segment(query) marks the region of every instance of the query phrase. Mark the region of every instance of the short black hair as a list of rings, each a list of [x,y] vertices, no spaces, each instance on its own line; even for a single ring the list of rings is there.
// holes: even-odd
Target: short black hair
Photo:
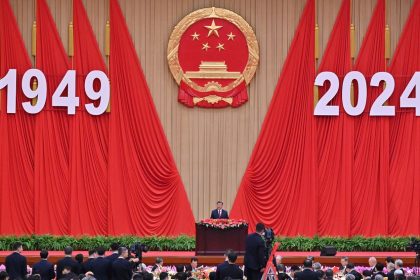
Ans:
[[[349,262],[346,267],[346,268],[350,269],[354,269],[354,267],[355,267],[353,263]]]
[[[363,270],[362,273],[363,276],[368,277],[372,276],[372,271],[370,270]]]
[[[195,261],[196,262],[198,262],[198,258],[196,257],[192,257],[191,259],[191,263]]]
[[[223,205],[224,204],[223,201],[219,201],[221,200],[217,201],[217,204],[221,203]]]
[[[113,242],[110,246],[110,247],[112,251],[116,251],[120,248],[120,244],[116,242]]]
[[[64,254],[67,255],[71,255],[73,251],[73,248],[70,246],[68,246],[64,248]]]
[[[8,277],[8,273],[5,271],[1,271],[0,274],[0,280],[4,280]]]
[[[143,279],[146,280],[153,280],[154,278],[152,273],[144,272],[143,273]]]
[[[125,252],[129,250],[125,247],[119,247],[118,250],[118,255],[122,256],[121,255]]]
[[[384,267],[385,267],[383,263],[378,262],[375,266],[376,270],[379,271],[383,271]]]
[[[105,255],[105,248],[103,247],[98,247],[96,250],[99,256],[101,256]]]
[[[75,256],[75,260],[79,262],[80,263],[82,263],[84,259],[84,258],[83,254],[78,254]]]
[[[265,225],[262,223],[260,222],[256,224],[256,232],[261,232],[265,229]]]
[[[290,271],[299,271],[300,269],[301,268],[297,265],[293,265],[290,267]]]
[[[41,249],[40,254],[41,259],[46,259],[48,256],[49,252],[46,250],[42,250]]]
[[[182,265],[177,265],[176,268],[177,273],[185,272],[184,271],[184,266]]]
[[[349,258],[347,256],[343,256],[342,258],[341,256],[341,259],[348,262]]]
[[[334,273],[335,272],[331,269],[327,269],[325,272],[325,275],[328,277],[333,277]]]
[[[24,245],[20,242],[15,242],[12,247],[13,250],[17,250],[22,246]]]
[[[237,255],[236,252],[232,251],[228,254],[228,258],[229,262],[234,263],[235,263],[237,259]]]
[[[386,258],[386,262],[389,263],[395,263],[395,261],[393,257],[389,256]]]
[[[162,280],[163,280],[169,277],[168,273],[166,272],[161,272],[159,276],[159,279]]]
[[[90,249],[88,252],[89,256],[90,256],[96,253],[98,251],[95,249]]]
[[[303,261],[303,266],[306,268],[312,268],[312,263],[313,265],[312,260],[308,259],[305,259],[304,263]]]

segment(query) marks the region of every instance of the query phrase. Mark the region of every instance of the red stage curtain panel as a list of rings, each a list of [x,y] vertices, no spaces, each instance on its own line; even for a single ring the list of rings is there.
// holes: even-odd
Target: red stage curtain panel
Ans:
[[[377,88],[368,86],[366,110],[359,116],[355,117],[355,136],[353,182],[351,209],[352,213],[351,222],[351,231],[352,235],[362,235],[366,236],[387,235],[388,231],[388,204],[387,200],[389,169],[389,120],[385,117],[370,117],[369,113],[372,103],[383,90],[382,86]],[[359,52],[355,67],[355,70],[364,74],[369,85],[372,76],[377,72],[386,71],[385,48],[385,0],[378,0],[371,19]],[[355,104],[358,98],[357,89],[357,85],[355,85]]]
[[[182,181],[178,172],[152,99],[131,38],[117,0],[110,0],[111,38],[110,74],[111,84],[111,94],[109,170],[110,181],[109,202],[109,234],[167,235],[194,234],[194,217]]]
[[[308,0],[303,12],[270,105],[259,136],[237,194],[231,213],[233,218],[244,218],[250,222],[250,231],[254,230],[255,224],[260,221],[273,228],[276,234],[290,236],[299,234],[312,236],[317,232],[317,189],[315,177],[315,150],[313,104],[313,84],[315,76],[314,40],[315,6],[314,0]]]
[[[67,115],[66,109],[53,109],[51,105],[52,95],[69,67],[68,58],[56,29],[55,24],[45,0],[37,0],[37,6],[36,68],[42,70],[47,80],[47,102],[45,108],[36,117],[35,142],[35,233],[69,234],[70,189],[69,166],[69,121],[72,117]]]
[[[109,117],[107,113],[100,116],[93,116],[86,112],[84,104],[93,102],[88,100],[84,91],[84,82],[88,73],[93,70],[100,70],[106,73],[106,67],[81,0],[73,0],[74,46],[74,65],[77,75],[77,94],[80,98],[80,108],[72,119],[71,126],[70,150],[71,190],[70,234],[75,235],[87,234],[92,235],[106,235],[107,231],[108,168],[108,133]]]
[[[390,185],[388,201],[389,221],[389,235],[418,235],[420,231],[420,122],[420,118],[415,116],[415,109],[400,109],[391,120],[390,125],[390,176],[389,181]],[[414,3],[393,58],[389,71],[393,76],[395,80],[395,89],[393,95],[389,103],[399,107],[399,98],[415,72],[420,70],[420,53],[419,49],[420,43],[420,1],[416,0]],[[414,97],[416,93],[413,91],[410,96]]]
[[[0,120],[0,228],[0,234],[24,234],[33,232],[34,228],[33,218],[34,174],[34,118],[23,112],[21,104],[24,100],[20,85],[23,73],[32,66],[23,41],[16,20],[8,0],[0,0],[0,77],[4,77],[9,69],[17,69],[17,114],[7,114],[6,109],[7,97],[5,88],[0,93],[1,97]]]
[[[320,235],[343,236],[350,236],[350,219],[351,203],[350,205],[352,182],[353,154],[354,122],[352,118],[342,110],[341,94],[337,94],[331,103],[340,107],[340,115],[337,117],[318,117],[316,121],[317,125],[317,148],[318,154],[319,212],[318,223]],[[341,85],[344,77],[351,69],[350,34],[350,0],[343,0],[327,46],[319,68],[318,72],[330,71],[338,75]],[[319,88],[319,96],[322,97],[330,86],[328,82],[327,85]]]

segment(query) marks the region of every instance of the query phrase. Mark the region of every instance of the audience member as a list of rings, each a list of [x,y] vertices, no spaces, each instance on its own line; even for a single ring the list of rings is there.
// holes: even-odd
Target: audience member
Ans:
[[[60,280],[79,280],[79,275],[72,271],[72,267],[67,265],[65,265],[62,270],[61,272],[60,278],[57,279]]]
[[[128,249],[125,247],[120,247],[118,250],[119,256],[112,264],[112,279],[115,280],[130,280],[132,276],[132,268],[130,262],[127,260],[128,256]]]
[[[191,257],[191,261],[190,264],[185,266],[185,271],[190,274],[191,277],[191,272],[196,272],[198,265],[198,259],[197,257],[193,257],[192,259]]]
[[[75,272],[76,270],[79,275],[83,273],[84,273],[83,270],[83,264],[84,258],[83,254],[77,254],[76,256],[75,254],[75,259],[77,263],[77,269],[74,269]]]
[[[313,266],[313,264],[311,260],[310,259],[306,259],[303,264],[303,270],[300,272],[295,273],[295,278],[299,280],[319,280],[319,276],[318,273],[317,273],[312,270]]]
[[[233,251],[232,251],[228,253],[228,265],[221,269],[221,270],[219,274],[221,279],[227,279],[225,278],[236,279],[243,279],[243,272],[239,267],[239,266],[235,264],[237,259],[237,254]]]
[[[388,280],[394,280],[395,264],[392,262],[388,262],[387,267],[387,268],[388,273],[387,274]]]
[[[327,269],[325,272],[325,280],[333,280],[334,278],[334,271],[331,269]]]
[[[184,271],[184,266],[182,265],[177,265],[176,268],[177,273],[171,278],[181,280],[186,280],[188,278],[188,274],[185,272]]]
[[[9,276],[7,272],[5,271],[1,271],[0,274],[0,280],[9,280]]]
[[[373,273],[375,272],[375,268],[377,263],[377,261],[375,257],[370,257],[368,260],[369,265],[370,269],[372,272]]]
[[[57,264],[56,272],[57,276],[57,279],[61,279],[63,274],[63,271],[65,267],[70,267],[71,272],[77,275],[79,275],[81,271],[79,269],[79,264],[72,258],[73,248],[69,246],[64,249],[64,258],[58,261]]]
[[[106,257],[110,262],[111,264],[119,257],[118,250],[120,246],[119,243],[114,242],[114,243],[111,244],[110,248],[112,252],[111,255],[110,255]]]
[[[274,264],[276,267],[281,264],[282,264],[282,256],[278,255],[276,255],[274,260]]]
[[[87,253],[89,254],[88,259],[84,262],[82,263],[82,267],[83,273],[85,273],[91,271],[92,271],[93,264],[97,256],[97,254],[96,250],[92,249]]]
[[[152,273],[158,273],[158,275],[161,271],[162,273],[163,263],[163,259],[161,257],[157,257],[154,265],[152,268]]]
[[[278,280],[291,280],[291,277],[286,273],[286,269],[285,265],[280,263],[276,267],[278,276]]]
[[[347,272],[346,271],[346,269],[348,263],[348,259],[349,261],[348,257],[344,256],[342,257],[341,257],[340,261],[340,265],[339,269],[342,273],[344,276]]]
[[[296,279],[296,275],[295,275],[296,273],[301,271],[300,267],[296,265],[292,265],[290,269],[290,276],[292,279]]]
[[[266,254],[265,250],[266,246],[263,237],[265,230],[265,226],[261,223],[257,223],[256,228],[256,232],[248,235],[245,244],[246,250],[244,258],[245,271],[245,275],[248,280],[260,280],[266,265]]]
[[[26,257],[22,256],[21,254],[23,250],[23,248],[22,243],[18,242],[14,244],[13,245],[12,249],[13,247],[14,252],[8,256],[6,257],[5,261],[6,271],[10,280],[21,279],[25,279],[27,274],[27,262]]]
[[[98,249],[97,247],[97,258],[93,261],[91,270],[93,273],[96,279],[101,280],[107,280],[111,279],[112,274],[111,267],[111,261],[107,258],[105,258],[105,250],[103,247],[99,247]]]
[[[233,250],[229,249],[224,253],[225,260],[224,262],[218,265],[217,265],[215,273],[211,272],[209,276],[210,280],[224,280],[220,278],[220,272],[223,268],[228,266],[228,256],[231,251]]]
[[[52,263],[48,262],[48,254],[49,254],[47,250],[41,250],[40,254],[41,260],[33,265],[32,271],[32,275],[40,275],[41,280],[50,280],[55,278],[55,275],[54,266]]]
[[[384,277],[380,274],[376,274],[374,278],[374,280],[384,280]]]
[[[386,275],[383,271],[384,267],[384,264],[382,263],[377,263],[375,267],[374,273],[372,277],[373,278],[377,277],[375,276],[377,275],[381,275],[382,277],[386,277]]]
[[[349,273],[348,272],[345,276],[345,280],[355,280],[356,278],[353,274]]]
[[[355,280],[361,280],[363,278],[361,274],[355,270],[355,268],[354,264],[349,262],[346,268],[347,274],[352,274],[353,276],[354,274]]]
[[[169,280],[169,276],[167,272],[161,272],[159,276],[159,279],[162,280]]]
[[[372,278],[372,272],[369,270],[364,270],[362,273],[363,279],[366,280],[371,280]]]
[[[386,265],[390,264],[388,263],[393,263],[394,265],[395,261],[394,258],[390,256],[388,256],[385,260]]]
[[[401,259],[397,259],[396,261],[395,259],[395,269],[397,270],[401,270],[403,275],[405,275],[405,271],[403,269],[403,261]]]

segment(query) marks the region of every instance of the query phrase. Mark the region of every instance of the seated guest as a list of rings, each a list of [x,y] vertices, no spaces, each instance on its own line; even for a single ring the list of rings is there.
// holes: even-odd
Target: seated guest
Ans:
[[[218,201],[217,204],[217,208],[213,210],[212,210],[210,219],[229,219],[228,213],[227,211],[223,209],[223,203],[222,201]]]
[[[129,261],[127,260],[128,256],[128,249],[125,247],[120,247],[118,251],[119,255],[119,256],[112,264],[112,279],[115,280],[130,280],[132,276],[132,267]]]
[[[280,255],[276,255],[274,261],[273,261],[275,266],[277,267],[278,265],[282,264],[282,257]]]
[[[193,257],[192,259],[191,257],[191,261],[190,264],[185,266],[185,271],[191,275],[191,272],[196,272],[196,270],[198,266],[198,259],[197,257]]]
[[[375,272],[375,268],[377,263],[377,261],[375,257],[370,257],[368,260],[369,265],[370,269],[372,272],[373,273]]]
[[[62,274],[65,267],[70,267],[72,272],[77,275],[79,275],[80,274],[79,265],[72,257],[72,253],[73,251],[72,247],[69,246],[64,249],[64,254],[65,254],[64,258],[58,261],[56,270],[57,274],[57,279],[61,279],[62,278]]]
[[[325,274],[322,270],[322,266],[319,262],[315,262],[313,265],[313,270],[318,274],[318,278],[320,279],[324,279],[323,278]]]
[[[77,263],[78,268],[77,269],[78,273],[81,274],[83,273],[83,264],[84,258],[83,254],[77,254],[75,257],[75,259]]]
[[[0,280],[9,280],[9,277],[7,272],[5,271],[1,271],[0,274]]]
[[[118,250],[120,246],[119,243],[114,242],[114,243],[111,244],[110,248],[112,252],[111,255],[110,255],[106,257],[110,262],[111,264],[119,257]]]
[[[215,273],[211,272],[209,276],[210,278],[210,280],[224,280],[220,278],[220,272],[223,268],[228,266],[228,256],[231,251],[233,250],[229,249],[224,253],[225,260],[224,262],[218,265],[217,265]]]
[[[319,275],[315,272],[312,269],[312,260],[308,259],[306,259],[303,264],[303,270],[300,272],[295,273],[295,278],[299,280],[319,280]]]
[[[105,258],[105,250],[102,246],[97,249],[97,258],[93,261],[91,269],[96,279],[101,280],[107,280],[111,279],[112,274],[111,267],[111,261],[107,258]]]
[[[362,273],[363,279],[366,280],[371,280],[372,276],[372,272],[369,270],[364,270]]]
[[[388,262],[387,267],[388,274],[387,272],[387,274],[388,280],[394,280],[395,264],[391,262]]]
[[[290,269],[290,276],[292,279],[296,279],[295,275],[296,273],[301,271],[300,267],[296,265],[292,265]]]
[[[93,263],[95,260],[97,256],[97,254],[96,250],[92,249],[87,253],[89,254],[88,259],[84,262],[82,263],[82,267],[83,273],[85,273],[91,271],[92,271],[92,267]]]
[[[188,274],[185,272],[184,271],[184,266],[180,265],[177,265],[176,268],[177,273],[172,277],[172,279],[185,280],[188,278]]]
[[[363,278],[361,274],[355,270],[355,268],[354,264],[349,262],[346,268],[347,274],[352,274],[353,276],[354,274],[355,280],[361,280]]]
[[[353,274],[347,273],[345,277],[345,280],[355,280],[355,276]]]
[[[394,265],[395,261],[394,258],[389,256],[389,258],[388,256],[385,260],[386,265],[390,264],[388,263],[393,263]]]
[[[403,271],[400,269],[396,269],[394,273],[394,280],[405,280],[405,277]]]
[[[375,267],[375,270],[373,275],[372,278],[375,278],[377,274],[378,275],[381,275],[382,277],[386,277],[386,276],[384,272],[383,273],[384,265],[383,263],[377,263]]]
[[[228,265],[224,267],[220,270],[219,276],[222,280],[227,278],[232,279],[243,279],[243,271],[235,263],[237,259],[237,255],[234,251],[230,251],[228,255]]]
[[[279,280],[291,280],[291,278],[286,272],[286,268],[284,264],[278,264],[276,268],[277,269],[278,279]]]
[[[23,248],[22,243],[18,242],[14,244],[13,245],[12,249],[13,247],[14,252],[8,256],[6,257],[5,261],[6,271],[10,280],[19,279],[25,279],[27,274],[27,262],[26,257],[22,256],[21,254],[23,250]]]
[[[76,273],[72,272],[72,267],[70,266],[64,266],[63,271],[62,269],[61,274],[60,278],[57,279],[59,280],[79,280],[79,276]]]
[[[163,264],[163,259],[161,257],[157,257],[155,263],[155,264],[152,268],[152,273],[158,273],[162,272]]]
[[[401,259],[397,259],[396,261],[395,259],[395,269],[397,270],[401,270],[403,275],[405,275],[405,272],[403,268],[403,261]]]
[[[40,253],[41,261],[38,262],[33,265],[32,274],[33,275],[40,275],[41,279],[42,280],[50,280],[55,278],[54,265],[47,260],[48,256],[48,251],[43,249]]]
[[[342,273],[344,276],[346,273],[346,267],[348,263],[348,257],[344,257],[346,256],[342,257],[341,257],[340,261],[340,265],[339,269]]]
[[[159,280],[169,280],[169,276],[167,272],[161,272],[159,276]]]
[[[327,269],[325,272],[325,280],[333,280],[334,278],[334,271],[331,269]]]

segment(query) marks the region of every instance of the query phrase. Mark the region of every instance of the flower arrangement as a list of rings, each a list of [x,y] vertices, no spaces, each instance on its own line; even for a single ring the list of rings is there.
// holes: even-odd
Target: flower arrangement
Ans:
[[[228,229],[235,228],[246,227],[248,226],[248,222],[244,220],[240,219],[203,219],[197,224],[204,226],[212,228],[223,229]]]

